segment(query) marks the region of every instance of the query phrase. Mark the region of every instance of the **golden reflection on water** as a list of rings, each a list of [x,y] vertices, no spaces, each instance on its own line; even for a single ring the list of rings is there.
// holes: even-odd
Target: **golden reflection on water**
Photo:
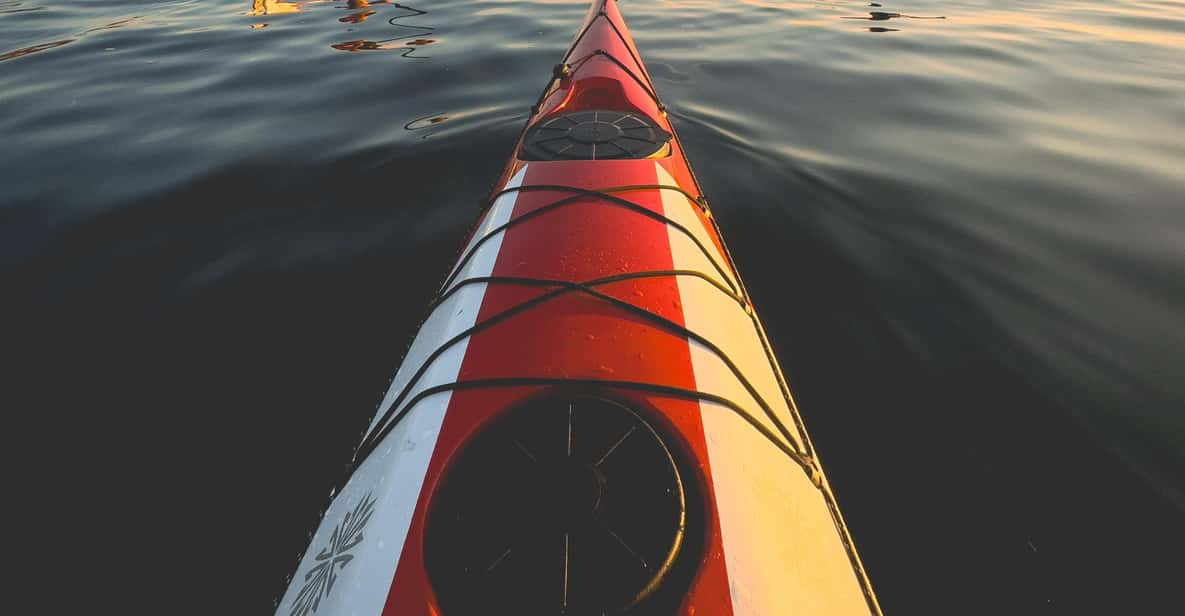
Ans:
[[[277,0],[253,0],[252,9],[247,15],[258,16],[295,13],[300,11],[300,6],[296,3]]]
[[[338,21],[344,23],[361,23],[370,17],[376,14],[376,11],[372,10],[365,11],[361,11],[358,13],[352,14],[339,18]]]
[[[345,6],[335,4],[334,8],[357,11],[337,18],[337,22],[354,26],[363,24],[380,13],[380,4],[402,12],[386,18],[386,26],[399,29],[402,34],[374,39],[361,38],[334,43],[329,46],[336,50],[350,52],[388,50],[401,51],[401,57],[423,59],[427,56],[410,55],[419,48],[436,43],[436,39],[423,37],[434,32],[435,27],[400,23],[396,20],[425,15],[427,11],[387,0],[346,0]],[[261,16],[297,13],[312,4],[327,4],[335,0],[309,0],[305,2],[287,2],[279,0],[252,0],[252,7],[247,16]],[[269,23],[255,23],[250,25],[251,29],[258,30],[267,27]]]
[[[436,43],[436,39],[423,38],[434,31],[435,27],[400,23],[396,20],[425,15],[427,11],[401,4],[382,0],[371,2],[367,0],[349,0],[349,7],[355,9],[380,4],[386,4],[402,13],[389,17],[386,21],[387,26],[402,29],[403,34],[373,40],[363,38],[332,44],[333,49],[350,52],[388,50],[399,50],[403,58],[424,59],[428,56],[411,55],[419,48]],[[362,23],[378,13],[377,7],[339,18],[339,22],[354,24]]]
[[[1020,40],[1027,34],[1038,32],[1045,35],[1082,36],[1102,40],[1143,43],[1185,49],[1185,30],[1171,31],[1127,27],[1122,25],[1094,23],[1089,19],[1114,14],[1111,10],[1100,7],[1068,18],[1062,15],[1043,15],[1039,12],[983,11],[959,17],[961,25],[996,28],[1006,26],[1015,33],[1015,39]],[[1138,11],[1125,11],[1117,14],[1132,17],[1148,17],[1149,13]]]
[[[1150,3],[1108,3],[1069,0],[1055,3],[1028,3],[1023,5],[994,7],[953,5],[941,13],[946,19],[935,24],[943,27],[972,28],[995,39],[1028,40],[1036,33],[1067,38],[1086,37],[1103,41],[1139,43],[1185,49],[1185,28],[1181,28],[1179,18],[1162,4]],[[788,3],[784,0],[736,0],[739,4],[769,10],[777,21],[789,27],[829,27],[835,24],[837,10],[860,12],[865,7],[895,6],[897,11],[916,10],[916,3],[900,3],[890,0],[849,2],[825,0]],[[705,10],[718,10],[719,4],[713,0],[659,0],[659,5],[672,11]],[[888,10],[870,11],[867,16],[843,15],[837,18],[873,21],[922,17]],[[536,0],[545,3],[565,4],[571,0]],[[861,28],[876,32],[896,29],[890,28]],[[1163,26],[1155,27],[1155,22],[1164,22]]]

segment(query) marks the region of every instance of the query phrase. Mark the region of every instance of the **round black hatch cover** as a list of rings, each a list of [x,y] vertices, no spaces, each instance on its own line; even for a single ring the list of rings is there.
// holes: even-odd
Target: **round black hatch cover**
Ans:
[[[513,410],[480,433],[452,462],[432,502],[425,534],[425,564],[443,616],[508,614],[595,616],[627,613],[658,591],[681,553],[689,550],[684,536],[687,525],[687,497],[676,461],[657,433],[636,412],[616,403],[594,398],[558,399],[552,398]]]
[[[609,110],[587,110],[559,114],[543,119],[529,128],[525,136],[522,151],[524,160],[586,160],[609,159],[645,159],[664,149],[672,136],[647,117],[640,114]]]

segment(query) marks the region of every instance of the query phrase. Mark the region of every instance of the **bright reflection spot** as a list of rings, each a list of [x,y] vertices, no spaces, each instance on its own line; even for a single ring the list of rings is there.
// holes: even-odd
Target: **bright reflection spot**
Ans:
[[[377,12],[373,10],[366,10],[339,18],[338,22],[347,23],[361,23]],[[366,0],[358,0],[364,3]]]
[[[252,11],[248,14],[254,16],[273,15],[299,12],[301,7],[297,4],[292,2],[285,2],[278,0],[253,0]]]

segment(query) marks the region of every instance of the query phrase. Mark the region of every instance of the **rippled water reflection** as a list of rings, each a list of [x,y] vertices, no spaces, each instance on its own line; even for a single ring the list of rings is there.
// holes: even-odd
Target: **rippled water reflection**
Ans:
[[[774,339],[882,599],[889,613],[993,613],[1158,608],[1176,597],[1169,563],[1185,548],[1185,282],[1185,25],[1180,1],[997,3],[980,0],[627,1],[621,5]],[[266,606],[280,590],[343,464],[533,102],[584,13],[584,2],[205,1],[0,0],[0,258],[29,366],[72,383],[35,389],[44,411],[129,444],[95,454],[139,478],[148,458],[171,469],[165,511],[146,523],[178,543],[160,549],[157,562],[216,563],[243,605]],[[182,574],[158,588],[195,598]],[[160,440],[127,437],[137,429],[167,435]],[[199,520],[178,538],[179,520]]]

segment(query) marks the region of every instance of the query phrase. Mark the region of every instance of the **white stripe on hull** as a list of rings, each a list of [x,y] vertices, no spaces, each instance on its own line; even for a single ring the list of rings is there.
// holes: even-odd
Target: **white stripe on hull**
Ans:
[[[391,433],[354,474],[326,512],[319,527],[276,612],[278,616],[309,616],[315,600],[317,616],[338,614],[374,616],[381,613],[386,600],[438,433],[452,392],[445,392],[424,400]],[[354,533],[347,533],[352,521],[358,523],[356,512],[370,512],[365,524]],[[318,578],[327,575],[335,577],[331,587]],[[359,509],[369,502],[374,504],[370,509]]]
[[[435,309],[422,325],[389,387],[368,430],[373,431],[377,422],[390,406],[411,377],[429,355],[443,343],[474,324],[483,298],[486,284],[476,284],[463,288]],[[453,286],[467,278],[491,275],[504,235],[500,233],[487,240],[468,261],[461,272],[453,277]],[[469,339],[464,339],[438,358],[414,389],[421,390],[424,384],[435,385],[454,380]],[[509,193],[498,198],[486,214],[484,219],[474,232],[462,256],[470,251],[475,244],[491,230],[506,223],[511,218],[518,193]],[[525,166],[506,183],[506,188],[520,186],[527,169]],[[447,370],[455,364],[457,370]],[[409,400],[414,391],[403,399]],[[442,294],[448,289],[441,289]]]
[[[723,349],[739,370],[773,411],[779,422],[790,434],[790,444],[800,451],[804,449],[793,418],[753,323],[741,304],[703,280],[691,277],[678,277],[678,283],[686,326]],[[754,416],[773,432],[778,433],[777,425],[759,408],[756,400],[721,359],[693,341],[692,354],[701,364],[694,366],[697,385],[700,390],[722,395],[752,410]],[[665,216],[690,229],[709,251],[716,253],[715,245],[693,209],[698,207],[681,194],[674,191],[661,191]],[[720,279],[703,252],[683,234],[671,228],[669,234],[674,268],[698,270]],[[674,179],[657,163],[659,184],[675,184]],[[726,272],[730,269],[721,255],[713,254]]]
[[[700,404],[729,581],[734,616],[765,616],[773,614],[869,615],[868,605],[826,502],[805,472],[730,410],[711,403]]]
[[[734,616],[767,616],[773,614],[869,614],[869,609],[824,496],[804,470],[730,409],[707,401],[700,404]],[[796,450],[802,448],[793,418],[752,320],[739,304],[703,280],[681,276],[677,281],[686,327],[716,344],[729,356],[792,434]],[[691,361],[697,389],[734,400],[773,430],[774,426],[729,368],[705,346],[689,341]],[[710,250],[714,247],[688,199],[672,191],[663,191],[664,215],[693,230]],[[674,268],[712,272],[703,254],[674,228],[669,232]],[[661,166],[657,165],[659,184],[675,183]]]
[[[332,502],[276,611],[277,615],[298,616],[315,615],[340,614],[371,616],[382,612],[452,393],[447,391],[425,398],[406,415],[355,473]],[[463,287],[434,310],[419,330],[367,432],[372,431],[414,373],[438,346],[473,325],[484,298],[486,284],[476,284]],[[457,380],[469,339],[464,339],[437,357],[401,402],[405,403],[428,387]],[[501,234],[484,243],[459,273],[456,280],[491,275],[501,244]],[[490,230],[510,220],[518,193],[509,193],[496,200],[472,238],[466,252]],[[526,171],[526,165],[507,183],[507,187],[519,186]]]

